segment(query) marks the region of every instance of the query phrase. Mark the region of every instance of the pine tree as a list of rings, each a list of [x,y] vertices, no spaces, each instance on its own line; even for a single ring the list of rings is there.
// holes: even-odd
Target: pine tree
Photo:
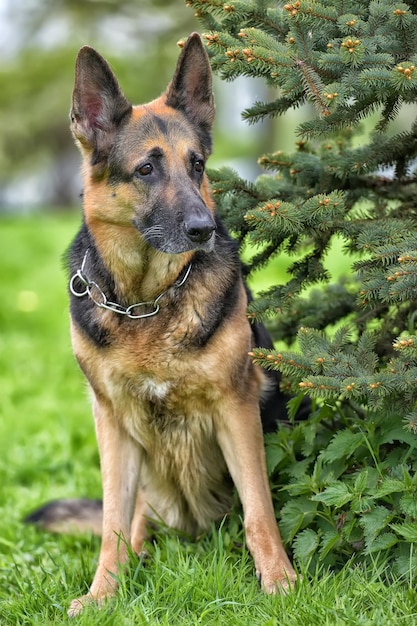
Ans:
[[[262,77],[277,96],[271,102],[254,102],[242,115],[249,123],[279,115],[310,101],[317,115],[298,125],[295,152],[286,153],[278,149],[258,159],[265,172],[253,184],[241,178],[230,168],[210,172],[217,204],[228,226],[242,245],[249,243],[257,249],[246,270],[251,274],[276,255],[293,256],[288,283],[273,286],[250,304],[249,316],[269,323],[275,338],[287,343],[286,350],[253,350],[253,360],[264,367],[281,370],[292,391],[312,396],[314,409],[309,421],[289,428],[284,425],[269,439],[268,462],[272,477],[276,469],[290,477],[290,485],[284,488],[283,533],[288,541],[295,537],[294,552],[304,558],[332,559],[338,553],[353,554],[361,547],[370,555],[379,549],[395,556],[398,572],[410,556],[404,546],[417,539],[417,110],[407,106],[408,130],[396,133],[394,123],[406,106],[417,104],[417,0],[297,0],[286,4],[267,0],[187,0],[208,31],[205,36],[213,68],[227,81],[240,76]],[[342,240],[345,255],[352,255],[351,271],[345,279],[334,282],[324,265],[329,248]],[[294,414],[297,397],[290,404]],[[363,123],[371,132],[364,134]]]

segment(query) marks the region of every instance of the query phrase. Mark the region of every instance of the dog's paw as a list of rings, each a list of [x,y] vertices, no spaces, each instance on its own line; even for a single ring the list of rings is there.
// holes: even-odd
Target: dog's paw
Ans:
[[[294,589],[296,584],[301,580],[301,576],[298,576],[294,570],[289,571],[285,570],[281,575],[272,578],[268,577],[263,577],[261,573],[257,570],[257,578],[263,592],[267,594],[277,594],[277,593],[285,595],[289,593]]]
[[[75,599],[71,601],[70,606],[67,612],[68,617],[73,618],[77,616],[83,609],[85,605],[90,603],[92,602],[88,600],[88,596],[82,596],[82,597]]]
[[[106,600],[106,596],[96,597],[91,594],[87,594],[71,601],[70,606],[67,612],[68,617],[71,618],[77,617],[83,610],[87,606],[94,605],[96,608],[100,608]]]

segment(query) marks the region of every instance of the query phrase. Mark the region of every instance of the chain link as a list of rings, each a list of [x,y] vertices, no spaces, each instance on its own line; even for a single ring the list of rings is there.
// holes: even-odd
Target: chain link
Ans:
[[[72,294],[76,297],[80,298],[88,295],[97,307],[111,311],[121,315],[125,315],[131,319],[142,319],[156,315],[160,311],[160,306],[159,302],[168,291],[167,289],[152,301],[142,302],[125,307],[117,303],[108,300],[107,296],[95,281],[89,279],[85,272],[85,266],[89,249],[87,249],[82,262],[81,267],[70,279],[69,287]],[[171,287],[181,287],[187,280],[191,271],[192,264],[190,263],[183,277],[175,282]],[[139,309],[143,307],[154,307],[151,312],[134,314],[135,309]],[[80,284],[81,290],[76,289]]]

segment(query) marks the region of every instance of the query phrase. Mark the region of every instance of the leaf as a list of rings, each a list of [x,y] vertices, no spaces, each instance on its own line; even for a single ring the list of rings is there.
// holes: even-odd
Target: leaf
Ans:
[[[401,512],[417,520],[417,494],[405,494],[400,500],[399,505]]]
[[[358,522],[364,530],[364,534],[367,547],[373,542],[375,538],[389,523],[393,517],[393,513],[383,506],[378,506],[369,513],[363,514]]]
[[[388,549],[392,547],[398,543],[398,539],[394,533],[386,532],[376,537],[366,549],[365,553],[369,554]]]
[[[266,446],[266,458],[268,476],[272,474],[272,473],[286,455],[285,450],[281,446],[277,445],[270,444]]]
[[[344,430],[335,435],[327,447],[322,453],[322,459],[327,462],[331,462],[344,457],[350,457],[362,444],[364,440],[362,433],[353,433],[348,430]]]
[[[301,404],[304,399],[304,394],[297,394],[297,395],[291,398],[287,403],[287,407],[289,419],[292,421],[294,421]]]
[[[408,542],[413,542],[411,543],[417,542],[417,523],[413,523],[409,522],[410,523],[396,524],[391,524],[390,527],[392,529],[404,538]]]
[[[320,559],[322,560],[340,543],[341,539],[340,535],[337,530],[332,530],[325,533],[322,538],[320,552]]]
[[[292,482],[285,487],[285,489],[290,495],[295,496],[309,494],[312,492],[312,482],[311,477],[305,474],[305,475],[299,477],[296,481]]]
[[[417,555],[412,553],[412,548],[410,545],[410,554],[403,554],[399,555],[395,562],[395,573],[399,576],[409,579],[414,579],[416,575],[417,569]]]
[[[318,535],[314,530],[310,529],[306,529],[297,535],[293,545],[294,555],[301,563],[305,564],[309,559],[315,552],[319,544],[320,539]]]
[[[311,483],[311,479],[309,475],[310,474],[309,470],[311,461],[308,459],[304,459],[302,460],[297,460],[285,467],[285,473],[290,477],[292,477],[298,480],[303,480],[308,473],[309,478],[309,482]]]
[[[367,486],[368,480],[368,469],[365,469],[359,472],[358,472],[355,478],[354,486],[354,490],[356,494],[362,494],[365,490]]]
[[[310,424],[305,424],[303,430],[304,442],[301,449],[304,456],[308,456],[313,453],[316,441],[317,431],[317,423],[312,423]]]
[[[351,505],[351,510],[355,513],[367,513],[373,508],[374,504],[374,500],[372,497],[355,494],[352,500]]]
[[[294,498],[284,505],[284,506],[281,510],[281,519],[279,525],[284,541],[288,542],[291,541],[300,529],[310,524],[316,515],[317,505],[308,498],[306,497],[302,497],[298,498]]]
[[[383,431],[382,435],[379,439],[378,443],[381,444],[388,443],[392,444],[396,441],[400,441],[408,444],[413,448],[417,446],[417,438],[414,433],[407,430],[402,426],[398,426]]]
[[[384,478],[374,493],[374,498],[380,498],[393,493],[400,492],[404,491],[405,486],[403,481],[396,479],[388,478]]]
[[[312,501],[319,501],[329,506],[334,506],[338,508],[351,501],[354,496],[345,483],[339,481],[334,483],[328,487],[322,492],[311,497]]]

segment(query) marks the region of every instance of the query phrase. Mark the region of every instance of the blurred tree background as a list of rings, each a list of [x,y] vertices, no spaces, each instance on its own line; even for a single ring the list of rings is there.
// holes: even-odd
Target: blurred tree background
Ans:
[[[0,212],[25,213],[36,207],[51,207],[65,209],[80,204],[79,156],[67,126],[74,72],[74,62],[78,49],[85,44],[95,47],[106,57],[115,71],[126,94],[133,103],[145,102],[159,95],[170,79],[179,53],[176,42],[194,30],[202,30],[193,11],[181,0],[24,0],[0,0]],[[258,172],[254,155],[270,147],[271,131],[269,123],[249,127],[241,121],[241,111],[256,97],[265,97],[264,84],[248,78],[229,86],[217,79],[215,90],[218,116],[215,132],[215,159],[252,155],[250,166],[235,161],[233,165],[246,176],[254,177]],[[229,98],[230,89],[240,97]]]

